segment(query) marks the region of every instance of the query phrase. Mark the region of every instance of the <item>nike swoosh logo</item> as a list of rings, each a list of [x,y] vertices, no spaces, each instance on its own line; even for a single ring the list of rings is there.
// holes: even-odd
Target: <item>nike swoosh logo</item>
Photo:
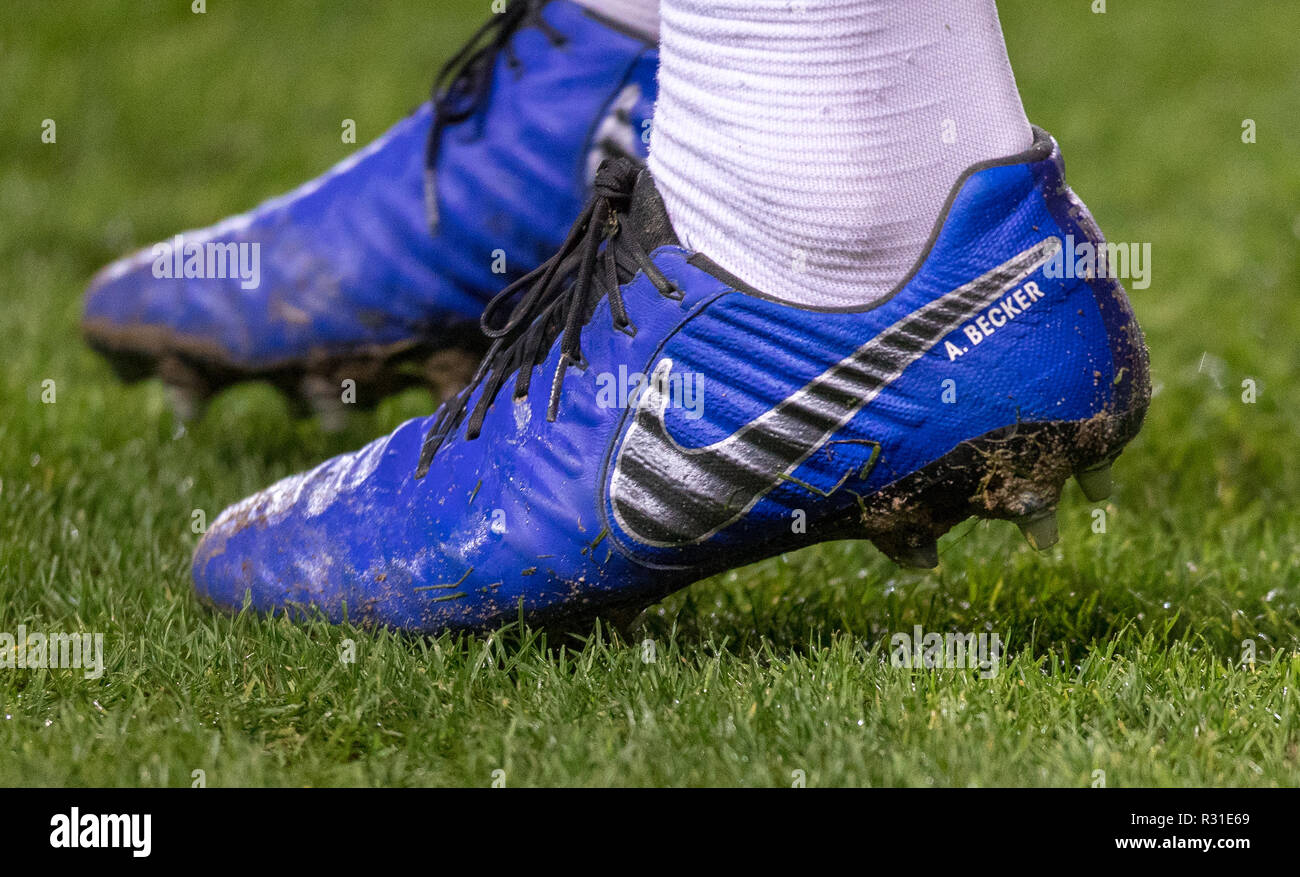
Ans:
[[[671,360],[663,358],[655,369],[616,456],[609,487],[614,520],[629,537],[652,547],[679,547],[704,542],[748,513],[763,497],[789,478],[793,472],[908,368],[942,340],[1019,285],[1058,251],[1062,241],[1053,235],[1001,265],[905,316],[765,413],[718,442],[699,448],[684,448],[668,433],[664,417]]]

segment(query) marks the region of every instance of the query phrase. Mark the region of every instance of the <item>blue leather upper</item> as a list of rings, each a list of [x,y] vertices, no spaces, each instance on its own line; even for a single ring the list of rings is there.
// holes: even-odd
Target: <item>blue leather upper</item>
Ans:
[[[301,188],[208,229],[184,233],[185,243],[255,243],[259,245],[260,285],[245,290],[238,278],[155,278],[153,249],[141,251],[104,269],[92,283],[84,308],[87,329],[112,337],[114,332],[147,329],[163,332],[171,347],[255,371],[316,354],[338,354],[430,336],[478,319],[485,301],[509,280],[530,270],[557,248],[588,193],[590,157],[601,122],[618,109],[627,116],[627,127],[639,134],[654,108],[657,49],[595,20],[568,0],[551,0],[541,13],[566,40],[556,47],[539,28],[526,26],[515,34],[511,47],[518,66],[498,55],[489,98],[478,115],[445,130],[437,171],[438,231],[432,236],[425,204],[424,157],[434,111],[427,102],[375,142]],[[647,136],[620,139],[644,157]]]
[[[776,302],[735,288],[690,261],[692,254],[674,245],[656,249],[653,262],[686,294],[680,302],[662,296],[642,272],[622,287],[634,335],[611,329],[608,298],[600,304],[581,336],[586,368],[565,371],[558,418],[546,421],[551,376],[560,361],[557,341],[525,400],[511,400],[508,383],[489,410],[477,440],[456,432],[440,447],[425,478],[412,477],[431,418],[410,421],[386,438],[270,488],[223,513],[199,546],[193,565],[199,595],[221,606],[239,607],[247,592],[257,610],[312,604],[337,621],[346,609],[351,618],[416,630],[487,627],[515,618],[521,607],[531,621],[594,607],[642,606],[709,573],[755,561],[801,543],[791,535],[791,510],[805,510],[808,534],[843,515],[856,501],[943,456],[960,442],[1017,422],[1083,420],[1112,407],[1129,392],[1133,349],[1117,336],[1137,331],[1122,292],[1112,280],[1049,279],[1041,265],[1016,280],[1039,291],[976,345],[962,326],[920,349],[902,373],[733,523],[698,544],[651,545],[618,523],[611,501],[611,478],[638,411],[596,403],[602,376],[625,370],[650,375],[668,359],[673,373],[699,375],[704,417],[670,405],[663,413],[666,430],[685,449],[710,447],[756,422],[846,357],[1009,260],[1071,233],[1081,240],[1096,231],[1073,218],[1058,152],[1043,159],[976,170],[961,186],[928,253],[913,276],[888,300],[854,312],[820,312]],[[950,379],[957,402],[942,401]],[[692,484],[672,484],[685,500]]]

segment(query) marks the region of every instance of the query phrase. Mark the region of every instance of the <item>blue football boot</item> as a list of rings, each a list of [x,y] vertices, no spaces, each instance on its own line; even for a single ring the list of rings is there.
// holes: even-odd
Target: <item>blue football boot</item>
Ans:
[[[182,415],[227,384],[249,379],[266,379],[325,413],[340,413],[342,381],[352,379],[356,403],[365,404],[423,377],[449,395],[465,384],[486,347],[476,326],[485,304],[506,282],[535,268],[560,246],[574,216],[581,211],[600,161],[613,155],[644,159],[656,87],[657,48],[564,0],[511,0],[444,69],[435,84],[433,98],[368,146],[306,185],[207,229],[183,233],[108,266],[94,279],[86,297],[83,333],[129,380],[157,374],[172,387]]]
[[[1109,466],[1140,426],[1150,396],[1146,347],[1125,294],[1110,272],[1081,270],[1073,255],[1105,244],[1091,216],[1065,183],[1059,150],[1051,136],[1037,130],[1034,145],[1025,153],[970,168],[956,185],[925,253],[891,294],[861,309],[816,309],[792,305],[747,285],[678,241],[649,173],[621,160],[602,166],[592,199],[557,255],[492,301],[483,318],[493,344],[468,388],[430,417],[410,421],[385,438],[269,488],[222,513],[197,548],[192,569],[200,598],[218,607],[321,611],[325,616],[418,631],[490,628],[521,616],[532,624],[566,626],[598,615],[618,620],[703,577],[815,542],[867,537],[900,563],[935,566],[937,537],[968,516],[1016,521],[1037,549],[1056,541],[1054,507],[1072,474],[1092,500],[1109,492]]]

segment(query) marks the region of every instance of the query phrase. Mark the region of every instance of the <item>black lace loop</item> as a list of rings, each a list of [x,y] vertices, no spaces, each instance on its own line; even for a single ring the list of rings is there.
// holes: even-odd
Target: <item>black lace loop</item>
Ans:
[[[640,165],[630,158],[606,159],[596,174],[592,196],[557,253],[533,271],[503,289],[488,304],[481,318],[482,330],[493,342],[467,388],[443,405],[424,443],[416,476],[424,476],[440,444],[464,421],[467,440],[477,438],[488,410],[510,374],[515,373],[514,398],[526,398],[534,370],[546,361],[551,343],[559,336],[561,357],[552,378],[547,417],[550,422],[556,419],[564,375],[570,366],[586,367],[580,343],[582,329],[590,320],[601,300],[608,299],[613,328],[634,336],[636,330],[619,287],[641,270],[662,296],[680,301],[682,291],[655,266],[629,213]],[[482,391],[471,411],[469,401],[480,386]]]
[[[431,92],[434,118],[426,149],[425,169],[426,191],[431,223],[436,225],[437,209],[436,172],[443,136],[447,127],[460,124],[475,116],[485,105],[490,95],[498,56],[504,55],[510,68],[517,71],[522,66],[511,46],[512,38],[521,27],[533,26],[542,31],[554,46],[563,45],[568,39],[540,15],[546,0],[510,0],[503,12],[494,14],[442,68],[435,79]]]

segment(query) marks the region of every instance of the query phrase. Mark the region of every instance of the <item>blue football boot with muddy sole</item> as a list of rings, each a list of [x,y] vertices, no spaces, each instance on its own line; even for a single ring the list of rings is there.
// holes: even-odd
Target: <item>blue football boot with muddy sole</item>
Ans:
[[[1036,549],[1056,541],[1055,510],[1065,481],[1075,476],[1091,500],[1107,495],[1111,463],[1139,429],[1150,397],[1146,346],[1122,286],[1104,273],[1065,271],[1067,241],[1105,247],[1091,216],[1067,186],[1056,141],[1037,129],[1032,149],[969,169],[955,186],[924,253],[892,293],[861,308],[830,310],[801,307],[752,288],[678,241],[649,171],[619,159],[602,166],[591,201],[555,257],[496,297],[482,319],[494,342],[468,387],[432,416],[407,422],[391,435],[252,496],[221,514],[197,547],[192,570],[200,599],[221,608],[310,613],[413,631],[485,630],[521,617],[532,625],[567,627],[601,616],[618,622],[700,578],[821,541],[865,537],[902,564],[934,567],[938,536],[969,516],[1014,521]]]
[[[267,380],[335,422],[342,412],[342,382],[351,379],[356,402],[364,406],[401,387],[427,380],[446,397],[465,384],[486,347],[476,325],[484,306],[505,282],[528,272],[554,253],[588,197],[598,163],[611,156],[644,159],[656,90],[657,48],[564,0],[512,0],[449,62],[435,84],[434,97],[376,141],[310,183],[210,228],[181,234],[108,266],[95,277],[85,298],[84,335],[128,380],[157,375],[169,385],[182,416],[197,415],[203,401],[226,385],[249,379]]]

